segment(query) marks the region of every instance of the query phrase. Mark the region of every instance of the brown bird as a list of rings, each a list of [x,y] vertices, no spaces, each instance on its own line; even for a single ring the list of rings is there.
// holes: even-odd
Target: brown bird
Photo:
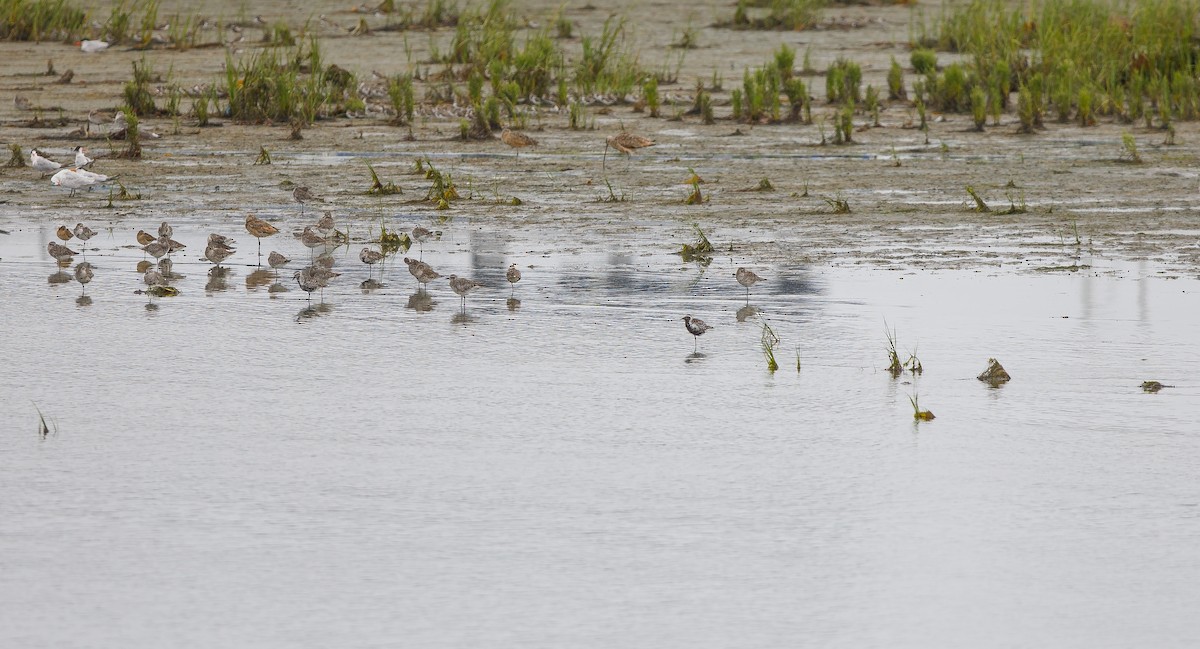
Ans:
[[[170,248],[169,239],[165,237],[161,237],[142,247],[143,251],[149,254],[157,260],[168,253]]]
[[[655,145],[656,143],[651,139],[625,131],[623,131],[615,135],[606,137],[605,160],[607,151],[610,146],[619,152],[627,155],[631,154],[634,150]],[[602,169],[605,163],[602,160]]]
[[[327,234],[335,229],[335,224],[332,212],[326,211],[323,215],[317,222],[315,226],[318,231]]]
[[[56,236],[61,240],[65,242],[69,240],[74,236],[72,230],[63,225],[64,226],[59,226],[56,232]]]
[[[734,274],[737,282],[746,288],[746,294],[748,299],[750,287],[760,281],[765,281],[764,279],[758,276],[753,272],[743,267],[739,267]]]
[[[282,254],[272,250],[268,257],[268,263],[271,268],[276,269],[289,263],[291,260]]]
[[[521,280],[522,276],[520,271],[514,262],[507,270],[506,275],[506,279],[512,286],[513,293],[515,293],[515,284]]]
[[[448,277],[450,286],[455,293],[459,295],[462,301],[462,307],[465,311],[465,304],[467,295],[473,290],[484,285],[468,278],[460,278],[453,274]]]
[[[427,263],[405,257],[403,260],[408,266],[409,271],[417,280],[423,286],[441,276]]]
[[[141,245],[147,245],[152,242],[157,238],[143,230],[139,230],[136,235],[137,242]]]
[[[233,254],[233,249],[209,243],[205,251],[205,257],[211,262],[215,264],[218,269],[220,268],[220,263]]]
[[[294,198],[302,207],[302,214],[303,216],[305,202],[320,202],[321,200],[318,196],[314,195],[307,186],[296,186],[292,193]]]
[[[519,151],[521,148],[538,145],[537,140],[523,133],[511,130],[505,126],[500,135],[500,139],[506,144],[518,151],[517,155],[519,158]]]
[[[266,221],[257,217],[252,214],[247,214],[245,222],[245,227],[248,232],[258,240],[258,256],[261,257],[261,239],[267,237],[273,236],[279,232],[278,228]]]
[[[323,246],[327,244],[327,239],[321,235],[311,226],[306,226],[301,236],[301,240],[303,244],[310,249],[310,258],[312,257],[314,249],[319,246]]]
[[[61,245],[56,242],[50,241],[47,248],[49,255],[57,260],[61,261],[69,258],[78,253],[65,246]]]
[[[90,240],[97,233],[81,223],[77,223],[73,230],[73,233],[77,239],[83,242]]]
[[[696,342],[694,350],[698,348],[698,337],[711,328],[712,327],[699,319],[693,318],[689,315],[682,318],[685,324],[687,331],[693,335]]]
[[[419,257],[423,257],[423,244],[433,233],[428,229],[422,226],[415,226],[411,232],[411,238],[417,242],[419,246]]]
[[[371,273],[373,273],[373,265],[384,259],[384,255],[382,252],[373,250],[365,247],[360,251],[360,261],[363,263],[368,265]]]

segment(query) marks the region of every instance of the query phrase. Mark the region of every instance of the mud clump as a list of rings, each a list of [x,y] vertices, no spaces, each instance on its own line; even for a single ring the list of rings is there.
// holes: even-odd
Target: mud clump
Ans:
[[[1158,381],[1152,380],[1142,382],[1141,387],[1145,393],[1156,393],[1165,388],[1173,387],[1174,386],[1165,385]]]
[[[989,358],[987,369],[977,377],[980,381],[984,381],[993,387],[997,387],[1011,380],[1011,376],[995,358]]]

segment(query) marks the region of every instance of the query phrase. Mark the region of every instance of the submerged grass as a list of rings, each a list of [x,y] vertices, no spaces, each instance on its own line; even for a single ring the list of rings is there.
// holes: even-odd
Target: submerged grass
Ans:
[[[780,343],[780,339],[766,321],[760,318],[761,331],[760,340],[760,345],[767,363],[767,368],[770,372],[774,372],[778,370],[779,366],[776,360],[774,352],[775,347]],[[797,351],[797,368],[799,371],[799,354]]]

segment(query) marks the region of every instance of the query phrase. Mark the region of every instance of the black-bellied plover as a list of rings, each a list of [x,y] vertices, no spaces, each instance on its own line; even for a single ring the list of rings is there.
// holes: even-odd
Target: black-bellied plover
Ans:
[[[753,272],[743,267],[738,267],[735,273],[736,281],[741,285],[746,288],[747,299],[749,295],[749,289],[757,282],[765,280],[757,275]]]
[[[415,226],[411,232],[411,239],[417,242],[419,246],[419,258],[423,258],[423,244],[433,233],[428,229],[422,226]]]
[[[463,277],[459,277],[452,273],[448,278],[451,289],[460,296],[462,307],[465,311],[466,296],[473,290],[484,285],[471,279]]]
[[[512,287],[512,294],[515,294],[515,286],[522,278],[521,272],[517,267],[515,263],[511,263],[506,272],[506,278]]]
[[[408,267],[410,273],[417,279],[418,283],[424,287],[431,281],[439,278],[440,274],[433,270],[429,264],[418,260],[412,260],[406,257],[402,259]]]
[[[693,335],[695,343],[694,350],[698,348],[698,337],[702,335],[712,327],[700,319],[693,318],[689,315],[682,317],[687,331]]]
[[[71,258],[74,255],[78,253],[65,246],[53,241],[49,242],[47,247],[49,255],[59,261]]]
[[[305,204],[311,202],[320,201],[320,198],[313,194],[307,186],[296,186],[292,193],[294,200],[301,204],[302,208],[302,214],[303,216]]]
[[[73,230],[73,233],[76,238],[83,242],[90,240],[97,233],[81,223],[77,223]]]
[[[83,289],[83,294],[86,294],[86,285],[93,279],[94,275],[93,268],[91,264],[85,261],[76,265],[74,272],[74,277],[81,285]]]
[[[369,271],[373,276],[373,266],[384,259],[384,253],[364,247],[360,252],[359,258],[361,262],[369,266]]]
[[[276,270],[276,277],[278,277],[277,269],[280,267],[285,265],[291,261],[289,258],[276,251],[272,251],[268,256],[268,263],[271,268]]]

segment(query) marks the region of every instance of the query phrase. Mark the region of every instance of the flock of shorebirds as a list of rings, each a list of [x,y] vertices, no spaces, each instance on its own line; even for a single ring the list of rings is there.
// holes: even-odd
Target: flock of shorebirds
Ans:
[[[293,273],[293,278],[310,300],[313,292],[320,291],[341,274],[332,270],[335,259],[327,252],[331,247],[349,242],[346,235],[336,229],[332,212],[325,211],[315,223],[307,225],[296,236],[310,251],[310,264]],[[173,227],[165,221],[159,226],[156,236],[143,230],[137,232],[136,239],[143,252],[155,259],[159,266],[146,269],[142,279],[150,296],[174,295],[178,291],[169,285],[172,278],[170,255],[187,247],[172,238]],[[86,170],[93,162],[83,146],[74,148],[74,166],[65,166],[43,156],[35,149],[30,152],[30,167],[43,174],[52,174],[51,183],[76,191],[107,182],[111,177]],[[60,226],[55,234],[63,243],[49,241],[47,253],[62,265],[70,263],[74,255],[80,254],[64,244],[72,238],[85,243],[97,233],[80,222],[74,228]],[[212,232],[207,239],[203,258],[214,265],[214,272],[220,273],[222,263],[236,252],[234,239]],[[656,144],[651,139],[623,131],[606,139],[606,146],[625,154]],[[245,230],[257,240],[260,265],[262,256],[262,240],[280,233],[278,226],[249,213],[244,222]],[[443,277],[429,263],[404,256],[403,261],[423,291],[427,291],[429,283]],[[446,278],[452,291],[460,297],[461,307],[465,312],[467,295],[484,285],[472,279],[451,274]],[[528,135],[505,128],[500,135],[502,142],[516,149],[535,146],[539,143]],[[384,251],[363,247],[358,257],[370,270],[369,282],[373,281],[374,267],[387,259]],[[700,319],[687,315],[682,318],[686,329],[694,338],[694,349],[698,349],[698,339],[712,327]],[[292,192],[293,199],[301,205],[302,215],[306,204],[324,202],[306,186],[295,186]],[[86,295],[86,285],[95,277],[92,265],[85,261],[76,265],[74,275]],[[762,278],[748,268],[738,268],[734,278],[747,291]],[[269,267],[276,272],[293,260],[273,250],[266,256]],[[417,225],[409,232],[410,241],[422,246],[434,233]],[[523,275],[514,262],[507,268],[506,277],[514,292]],[[314,251],[322,247],[325,251],[318,257]]]

